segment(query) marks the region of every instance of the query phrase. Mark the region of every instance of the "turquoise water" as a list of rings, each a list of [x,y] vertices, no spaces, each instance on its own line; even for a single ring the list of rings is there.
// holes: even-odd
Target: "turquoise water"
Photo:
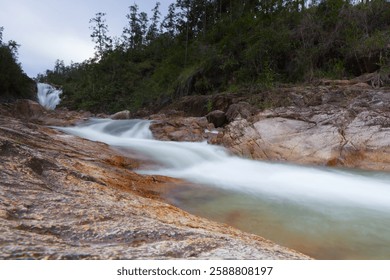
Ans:
[[[390,259],[390,222],[389,213],[361,208],[323,205],[319,204],[309,207],[281,199],[270,199],[255,195],[251,195],[217,189],[205,186],[187,185],[176,189],[167,195],[166,199],[171,203],[191,213],[217,221],[231,225],[244,231],[260,235],[277,243],[296,250],[318,259]]]

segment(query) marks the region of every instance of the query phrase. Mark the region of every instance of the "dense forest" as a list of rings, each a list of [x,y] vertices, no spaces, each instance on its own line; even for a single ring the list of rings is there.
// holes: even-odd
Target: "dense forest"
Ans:
[[[35,88],[33,82],[23,71],[20,64],[18,62],[18,49],[19,45],[15,41],[3,42],[3,34],[4,28],[0,26],[0,102],[4,102],[13,101],[18,98],[25,98],[32,97],[32,93]]]
[[[249,89],[254,93],[263,89],[275,87],[283,83],[294,83],[311,82],[321,78],[349,78],[376,71],[381,85],[387,82],[390,70],[390,4],[383,0],[362,1],[334,0],[307,1],[302,0],[178,0],[170,6],[166,16],[162,18],[157,2],[150,15],[139,10],[137,5],[131,5],[125,15],[129,22],[118,37],[109,37],[109,27],[103,12],[98,13],[90,21],[91,37],[95,44],[95,57],[83,62],[66,65],[58,59],[53,69],[37,77],[41,81],[61,86],[65,97],[64,102],[69,108],[103,112],[112,112],[125,109],[135,110],[144,106],[159,106],[185,95],[200,95]]]

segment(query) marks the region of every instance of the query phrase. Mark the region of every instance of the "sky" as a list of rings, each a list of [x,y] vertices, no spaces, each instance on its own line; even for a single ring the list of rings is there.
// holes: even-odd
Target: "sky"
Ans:
[[[129,6],[135,4],[139,5],[139,10],[148,13],[149,18],[157,1],[161,3],[160,10],[163,18],[166,14],[169,5],[176,0],[0,0],[0,26],[4,26],[3,41],[13,40],[20,44],[18,60],[21,64],[24,71],[27,75],[33,78],[39,73],[43,73],[48,69],[53,69],[55,61],[59,59],[64,61],[67,66],[72,62],[82,62],[94,55],[94,45],[90,37],[91,32],[89,20],[94,17],[97,12],[106,12],[106,22],[112,37],[121,35],[123,29],[126,25],[126,15],[129,10]]]

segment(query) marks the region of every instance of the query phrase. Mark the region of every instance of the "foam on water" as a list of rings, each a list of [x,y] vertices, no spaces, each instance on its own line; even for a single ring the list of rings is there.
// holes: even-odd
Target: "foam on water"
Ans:
[[[94,119],[78,127],[60,128],[62,131],[92,140],[104,142],[111,145],[136,151],[146,156],[151,160],[159,163],[162,167],[155,170],[140,170],[139,173],[148,174],[156,174],[185,179],[189,181],[243,193],[301,204],[307,207],[320,209],[319,204],[330,208],[335,205],[380,210],[378,211],[390,212],[390,178],[386,176],[379,178],[361,175],[351,172],[329,169],[263,162],[245,159],[230,155],[224,148],[204,143],[174,142],[153,140],[149,127],[150,121],[140,120],[100,120]]]
[[[100,141],[119,148],[135,152],[158,164],[153,170],[138,170],[144,174],[159,174],[184,179],[191,182],[199,183],[189,187],[183,186],[170,193],[168,199],[176,205],[190,212],[236,226],[246,231],[258,234],[284,245],[317,258],[328,259],[390,259],[390,175],[386,173],[351,171],[264,162],[245,159],[230,155],[224,148],[204,143],[174,142],[154,140],[149,129],[150,121],[140,120],[122,120],[94,119],[76,127],[58,128],[62,131],[95,141]]]

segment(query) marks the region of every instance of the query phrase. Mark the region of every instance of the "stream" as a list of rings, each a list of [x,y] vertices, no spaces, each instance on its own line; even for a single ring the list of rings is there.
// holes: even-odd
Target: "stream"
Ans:
[[[234,226],[242,230],[260,235],[277,243],[296,250],[318,259],[390,259],[390,174],[384,173],[302,166],[251,160],[233,156],[222,147],[201,143],[162,141],[154,140],[149,127],[151,121],[139,120],[92,119],[75,127],[55,127],[64,132],[95,141],[104,142],[114,147],[136,152],[156,164],[136,171],[141,174],[161,175],[184,179],[188,183],[168,193],[165,199],[171,203],[191,213]]]

